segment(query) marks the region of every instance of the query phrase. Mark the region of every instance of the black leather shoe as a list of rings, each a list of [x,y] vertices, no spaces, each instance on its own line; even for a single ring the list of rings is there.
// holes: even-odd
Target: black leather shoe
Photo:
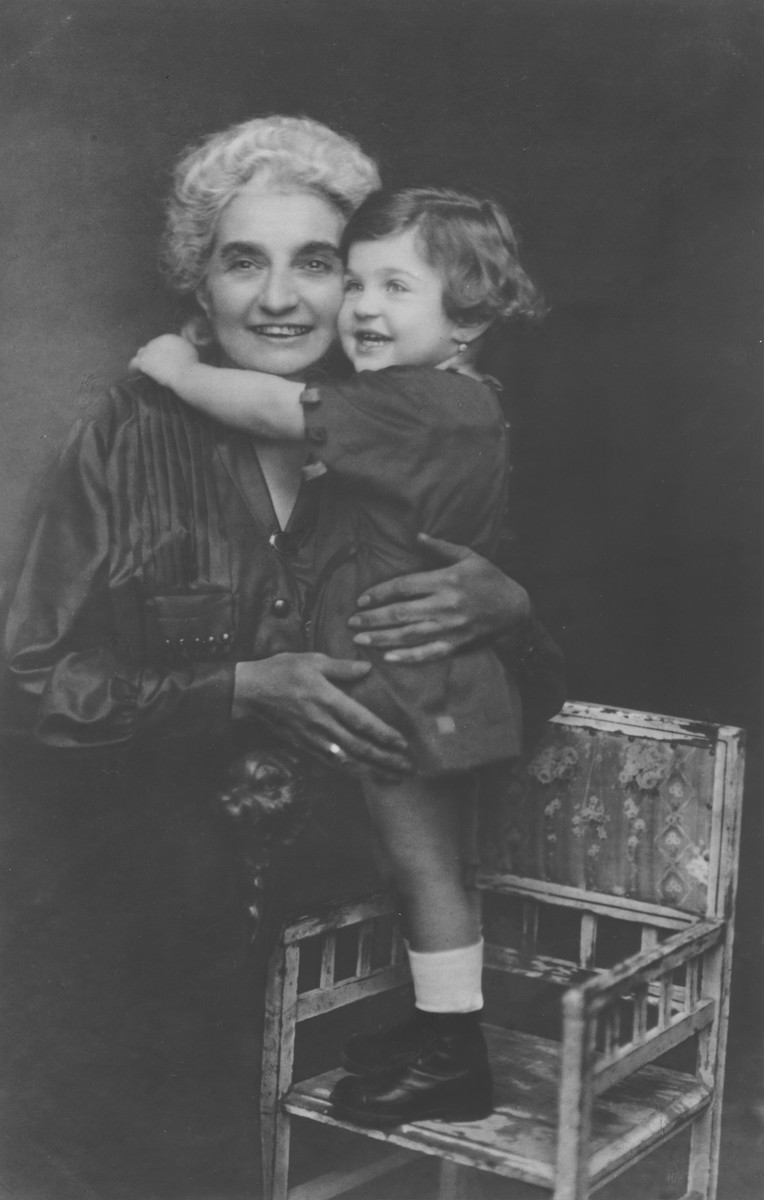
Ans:
[[[415,1009],[413,1015],[402,1023],[379,1033],[355,1035],[348,1040],[340,1055],[341,1064],[350,1074],[375,1075],[397,1070],[413,1061],[424,1051],[433,1045],[436,1037],[434,1014]]]
[[[462,1014],[433,1014],[435,1038],[414,1060],[394,1071],[377,1076],[344,1076],[336,1086],[331,1097],[334,1114],[343,1119],[366,1126],[385,1127],[422,1120],[443,1119],[458,1121],[478,1120],[490,1115],[493,1105],[492,1082],[485,1043],[476,1013]]]

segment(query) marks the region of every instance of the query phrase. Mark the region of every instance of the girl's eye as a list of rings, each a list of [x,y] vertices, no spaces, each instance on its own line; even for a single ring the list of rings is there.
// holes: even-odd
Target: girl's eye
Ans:
[[[352,292],[356,292],[361,290],[360,285],[358,281],[350,279],[346,279],[344,285],[344,290],[346,294]]]
[[[404,284],[396,280],[389,280],[387,284],[388,290],[394,293],[403,293],[408,290]]]

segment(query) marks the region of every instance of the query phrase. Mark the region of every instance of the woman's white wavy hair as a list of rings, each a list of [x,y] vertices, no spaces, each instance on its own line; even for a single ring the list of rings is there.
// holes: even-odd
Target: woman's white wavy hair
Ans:
[[[170,285],[182,293],[194,292],[204,280],[212,252],[219,216],[235,194],[255,178],[278,191],[290,190],[307,191],[321,195],[348,217],[369,194],[381,186],[376,163],[363,153],[355,141],[308,117],[271,116],[253,119],[210,136],[183,151],[174,170],[173,187],[167,203],[165,228],[161,251],[161,266]]]

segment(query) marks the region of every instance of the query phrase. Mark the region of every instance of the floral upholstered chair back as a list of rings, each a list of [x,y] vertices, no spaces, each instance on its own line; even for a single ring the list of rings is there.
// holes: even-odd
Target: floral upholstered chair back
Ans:
[[[563,715],[551,722],[533,753],[513,766],[495,771],[488,781],[479,805],[478,852],[481,872],[525,878],[702,914],[709,912],[709,859],[715,824],[713,799],[719,775],[718,744],[701,726],[670,724],[668,719],[656,718],[654,726],[615,720],[593,727],[578,715],[584,706],[567,705]]]

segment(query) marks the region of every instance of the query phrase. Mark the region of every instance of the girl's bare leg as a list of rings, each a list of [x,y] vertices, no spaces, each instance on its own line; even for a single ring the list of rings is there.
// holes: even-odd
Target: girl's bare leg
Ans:
[[[447,950],[473,945],[481,939],[479,916],[473,893],[464,886],[462,861],[465,802],[469,794],[469,778],[456,776],[431,780],[415,777],[395,785],[368,775],[362,783],[371,818],[390,862],[394,882],[403,903],[407,934],[412,950],[423,952]]]
[[[387,853],[406,916],[415,1011],[409,1021],[388,1031],[352,1037],[343,1051],[343,1063],[350,1073],[341,1079],[332,1092],[333,1107],[344,1119],[382,1127],[406,1121],[439,1118],[458,1120],[482,1119],[492,1111],[492,1082],[485,1041],[480,1028],[482,956],[483,949],[477,907],[464,883],[462,859],[464,802],[469,795],[469,780],[457,776],[434,780],[412,779],[394,786],[372,778],[364,782],[365,795],[375,828]]]

